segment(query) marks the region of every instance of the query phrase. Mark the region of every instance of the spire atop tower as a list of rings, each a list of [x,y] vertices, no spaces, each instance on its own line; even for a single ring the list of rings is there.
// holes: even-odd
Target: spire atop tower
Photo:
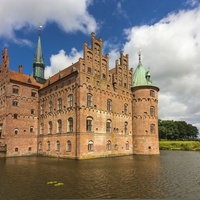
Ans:
[[[140,48],[138,52],[139,60],[139,65],[141,65],[141,50]]]
[[[44,72],[45,66],[42,52],[41,37],[40,39],[42,27],[40,24],[38,28],[39,32],[38,35],[38,39],[36,51],[34,58],[33,65],[33,75],[36,81],[40,83],[45,83],[44,74]]]

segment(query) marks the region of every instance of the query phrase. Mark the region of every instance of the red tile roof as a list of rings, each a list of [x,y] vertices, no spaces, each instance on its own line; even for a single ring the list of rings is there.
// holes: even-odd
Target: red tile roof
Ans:
[[[42,84],[41,84],[37,82],[36,81],[33,77],[34,76],[31,76],[17,72],[10,70],[9,71],[9,75],[10,79],[16,81],[30,85],[41,87],[42,87]]]

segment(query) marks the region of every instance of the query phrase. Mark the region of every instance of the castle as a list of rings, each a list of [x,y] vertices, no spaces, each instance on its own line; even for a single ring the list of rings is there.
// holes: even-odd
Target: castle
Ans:
[[[150,72],[144,69],[141,63],[141,56],[139,53],[139,63],[135,71],[129,68],[129,57],[121,52],[119,60],[116,60],[114,69],[109,69],[109,55],[102,55],[102,38],[96,38],[94,32],[91,35],[91,47],[85,42],[83,46],[83,58],[81,58],[75,63],[47,79],[44,78],[44,74],[45,66],[42,54],[41,37],[39,33],[36,52],[33,63],[33,77],[23,73],[23,66],[19,65],[18,72],[13,71],[9,69],[9,61],[8,50],[6,47],[2,52],[2,62],[0,66],[0,155],[5,157],[20,156],[38,155],[67,158],[82,159],[123,155],[142,154],[159,154],[158,133],[158,94],[159,88],[152,84]]]

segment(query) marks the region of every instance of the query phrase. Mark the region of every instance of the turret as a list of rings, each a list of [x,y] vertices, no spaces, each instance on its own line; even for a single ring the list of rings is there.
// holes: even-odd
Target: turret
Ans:
[[[37,82],[44,84],[46,80],[44,78],[44,74],[45,66],[43,57],[42,53],[42,49],[40,35],[41,31],[41,27],[40,25],[39,32],[38,41],[36,51],[34,58],[33,65],[33,76]]]
[[[141,52],[139,52],[139,63],[134,73],[133,78],[132,90],[133,98],[133,148],[134,146],[133,153],[136,154],[159,154],[158,121],[158,94],[159,88],[153,85],[151,78],[150,72],[145,70],[141,62]]]

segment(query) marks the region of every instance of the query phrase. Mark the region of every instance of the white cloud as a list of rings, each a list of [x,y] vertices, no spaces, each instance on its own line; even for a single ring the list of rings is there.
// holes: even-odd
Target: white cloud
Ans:
[[[14,32],[23,28],[28,31],[32,27],[37,27],[40,22],[43,26],[49,22],[56,22],[64,31],[69,32],[80,31],[84,33],[90,33],[97,29],[97,24],[94,18],[88,13],[87,8],[92,2],[92,0],[83,0],[79,1],[69,0],[61,0],[57,1],[53,0],[8,0],[1,0],[0,13],[0,37],[6,37],[13,40],[14,42],[21,43],[27,43],[27,41],[23,39],[17,38]]]
[[[57,73],[62,70],[71,65],[79,60],[79,58],[83,56],[83,51],[79,52],[74,48],[72,48],[68,56],[64,50],[60,50],[59,53],[55,55],[51,55],[50,60],[50,66],[47,66],[45,69],[45,78],[48,78],[56,73]]]
[[[199,129],[200,119],[200,61],[200,7],[192,10],[183,10],[176,13],[172,13],[155,24],[150,26],[146,25],[135,27],[125,30],[125,34],[127,35],[127,42],[124,46],[124,51],[129,54],[130,62],[130,67],[136,67],[138,63],[138,58],[137,53],[140,47],[142,49],[142,61],[143,65],[146,69],[150,68],[151,73],[154,84],[160,88],[159,97],[160,95],[159,104],[159,108],[160,112],[159,117],[163,119],[169,118],[175,120],[185,120],[190,123],[198,124]]]

